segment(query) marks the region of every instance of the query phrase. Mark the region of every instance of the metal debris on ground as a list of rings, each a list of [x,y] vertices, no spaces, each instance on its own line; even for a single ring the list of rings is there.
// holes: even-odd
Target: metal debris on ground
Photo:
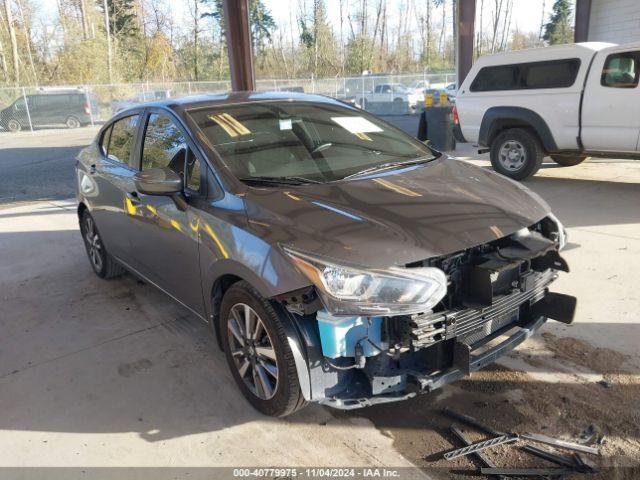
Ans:
[[[563,448],[596,455],[600,455],[599,449],[597,448],[557,439],[540,434],[524,433],[526,434],[521,434],[521,438],[535,442]]]
[[[530,445],[523,446],[522,450],[537,457],[558,465],[563,468],[506,468],[496,467],[488,457],[480,451],[499,445],[524,440],[589,454],[600,455],[599,448],[586,445],[586,443],[594,443],[599,444],[602,440],[598,430],[593,426],[588,427],[582,434],[578,443],[553,438],[545,435],[530,433],[521,434],[500,432],[484,424],[473,417],[446,408],[442,411],[447,416],[494,437],[480,442],[472,443],[460,430],[453,426],[451,428],[452,433],[466,445],[464,447],[445,453],[443,458],[450,460],[472,454],[476,456],[484,466],[480,470],[481,474],[500,478],[515,477],[542,477],[553,478],[574,473],[597,473],[597,470],[578,453],[574,453],[571,457]]]
[[[514,442],[518,440],[518,435],[503,435],[472,444],[467,446],[444,454],[444,458],[448,460],[464,456],[499,445]]]
[[[481,451],[475,451],[472,455],[476,457],[482,465],[483,467],[492,468],[496,468],[496,465]],[[461,430],[454,426],[453,425],[450,429],[453,435],[457,437],[465,446],[469,446],[473,443]],[[506,479],[507,477],[500,475],[494,476],[500,480]]]
[[[556,464],[572,468],[576,466],[576,463],[574,459],[570,457],[567,457],[550,452],[531,445],[527,445],[523,447],[522,446],[522,450],[528,453]]]
[[[601,445],[604,443],[604,435],[601,434],[600,430],[593,425],[589,425],[580,435],[578,443],[584,445],[590,445],[594,444]]]

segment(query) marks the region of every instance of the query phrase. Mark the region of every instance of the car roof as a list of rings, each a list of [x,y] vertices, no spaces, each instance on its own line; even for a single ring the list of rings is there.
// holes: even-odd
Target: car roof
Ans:
[[[194,109],[254,103],[280,101],[285,102],[294,102],[296,101],[349,106],[345,103],[333,98],[321,95],[292,92],[269,92],[241,91],[239,92],[233,92],[213,94],[202,94],[180,97],[164,99],[156,101],[144,103],[143,107],[154,107],[169,108],[178,112],[182,112]],[[142,105],[137,105],[138,108]]]

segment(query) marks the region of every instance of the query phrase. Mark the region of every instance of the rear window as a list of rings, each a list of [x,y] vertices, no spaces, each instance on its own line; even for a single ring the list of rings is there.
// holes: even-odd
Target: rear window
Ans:
[[[555,88],[566,88],[574,84],[580,65],[580,59],[559,60],[486,67],[481,69],[472,83],[470,90],[474,92]]]

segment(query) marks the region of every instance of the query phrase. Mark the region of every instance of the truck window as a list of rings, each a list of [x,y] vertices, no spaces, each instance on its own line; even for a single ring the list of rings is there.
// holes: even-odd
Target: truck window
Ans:
[[[617,88],[634,88],[638,85],[640,70],[640,51],[634,51],[632,52],[624,52],[612,54],[607,57],[604,65],[601,80],[601,85],[606,87]]]
[[[558,88],[570,87],[575,81],[580,65],[580,59],[557,60],[485,67],[479,71],[471,86],[471,91],[484,92],[489,91]]]
[[[511,90],[515,88],[517,79],[517,67],[513,65],[509,65],[507,66],[503,66],[483,67],[478,73],[471,86],[471,91],[480,92],[506,90]]]
[[[573,85],[580,65],[580,60],[576,59],[566,60],[548,62],[539,62],[528,64],[521,66],[521,77],[525,88],[565,88]]]

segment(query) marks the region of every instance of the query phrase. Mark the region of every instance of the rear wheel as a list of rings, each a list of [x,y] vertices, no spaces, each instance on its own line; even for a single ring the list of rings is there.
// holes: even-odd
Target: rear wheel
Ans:
[[[86,210],[82,213],[80,223],[81,231],[88,257],[94,272],[101,278],[106,279],[115,277],[125,273],[125,269],[109,255],[104,246],[93,217]]]
[[[589,157],[585,155],[565,155],[557,154],[555,155],[550,155],[551,159],[558,164],[562,166],[574,166],[579,164],[586,160]]]
[[[238,282],[229,288],[222,301],[220,318],[221,326],[221,338],[231,372],[242,393],[257,410],[266,415],[281,417],[289,415],[306,405],[300,388],[294,360],[281,320],[271,304],[265,299],[247,282]]]
[[[529,178],[535,174],[541,167],[544,156],[543,148],[535,135],[531,132],[527,130],[518,128],[513,128],[500,133],[493,141],[491,145],[490,156],[493,169],[506,176],[515,180],[524,180]]]
[[[14,119],[11,119],[7,121],[6,125],[7,129],[11,132],[17,132],[21,130],[22,128],[21,124],[18,120]]]
[[[74,116],[69,116],[66,121],[65,123],[67,127],[67,128],[72,129],[78,128],[82,125],[81,124],[78,118]]]

